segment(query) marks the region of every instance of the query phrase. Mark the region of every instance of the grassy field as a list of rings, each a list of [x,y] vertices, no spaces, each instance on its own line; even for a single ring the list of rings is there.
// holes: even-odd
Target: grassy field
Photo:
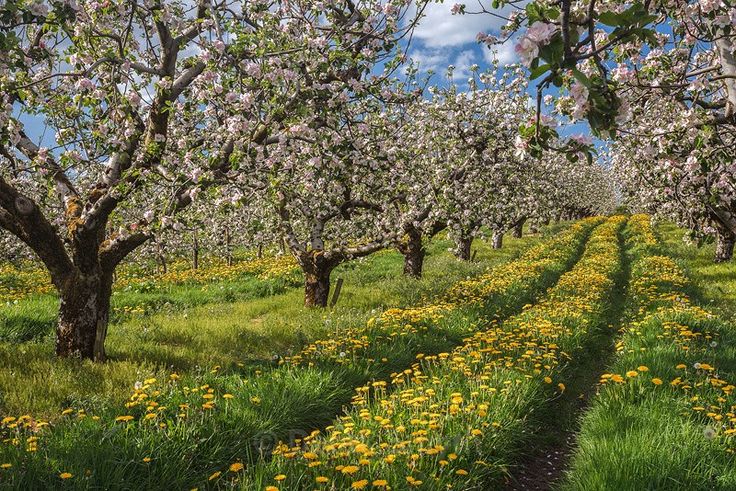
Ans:
[[[702,304],[707,305],[717,311],[721,317],[730,322],[736,322],[736,265],[733,261],[725,263],[713,263],[715,245],[711,243],[699,248],[682,240],[686,232],[669,223],[664,223],[657,228],[662,240],[662,252],[678,261],[692,282],[688,292]]]
[[[679,241],[682,232],[670,226],[661,226],[661,243],[651,231],[649,240],[635,247],[632,254],[632,270],[626,317],[618,340],[616,358],[601,376],[598,393],[583,417],[571,466],[561,489],[579,491],[593,489],[629,490],[650,489],[693,490],[736,490],[736,441],[736,399],[733,393],[736,376],[736,332],[733,325],[714,313],[730,314],[733,307],[722,293],[733,284],[733,264],[711,265],[713,251],[685,249]],[[692,274],[696,281],[690,284],[685,269]],[[708,311],[696,303],[703,300]],[[692,291],[699,297],[690,298]]]
[[[73,367],[68,378],[58,377],[60,363],[46,359],[54,380],[49,387],[65,383],[68,390],[86,391],[83,397],[68,402],[69,409],[57,414],[55,428],[38,446],[43,450],[23,453],[23,446],[5,447],[4,459],[20,463],[25,472],[13,475],[12,484],[17,487],[46,486],[58,481],[57,473],[88,474],[85,469],[94,468],[86,480],[74,481],[77,487],[95,484],[122,488],[133,479],[141,486],[138,466],[156,460],[147,477],[157,482],[188,484],[208,470],[238,458],[247,460],[258,456],[258,448],[288,436],[291,431],[318,427],[329,422],[350,399],[354,387],[407,366],[418,353],[435,353],[451,348],[483,318],[491,318],[532,300],[534,292],[549,284],[576,252],[568,246],[564,261],[541,260],[534,274],[513,264],[506,267],[511,283],[499,283],[495,271],[472,280],[462,279],[485,270],[487,264],[464,265],[439,254],[442,281],[430,271],[423,282],[392,277],[396,287],[382,290],[400,301],[416,300],[443,290],[452,279],[447,272],[455,271],[455,286],[442,296],[446,299],[423,307],[389,311],[380,317],[385,325],[370,327],[353,339],[343,339],[354,348],[345,356],[333,357],[328,349],[314,360],[301,364],[295,355],[279,367],[260,366],[208,367],[170,374],[172,367],[160,368],[152,374],[131,361],[113,361],[102,366],[89,364]],[[385,305],[376,297],[364,298],[356,288],[354,303],[348,311],[353,322],[361,315],[377,317],[375,309]],[[134,390],[115,387],[108,397],[95,382],[117,380],[109,374],[127,374],[121,367],[130,367],[132,380],[142,380]],[[334,325],[311,313],[291,321],[308,328],[310,316],[315,327],[307,335],[327,334],[334,340]],[[477,255],[485,262],[500,262],[517,254],[519,249],[511,246],[507,251],[482,251]],[[32,425],[24,417],[21,424],[8,430],[28,432]],[[535,246],[527,255],[547,254],[548,246]],[[40,394],[37,389],[26,392],[49,401],[49,394]],[[575,233],[576,241],[583,241],[586,226]],[[386,261],[381,268],[385,268],[391,257],[377,256],[375,261]],[[521,240],[529,245],[538,239],[530,238]],[[125,409],[117,398],[128,399]],[[382,276],[369,271],[365,278]],[[347,335],[339,327],[341,339]],[[181,459],[189,463],[182,469]],[[131,465],[120,467],[121,460]],[[400,266],[395,257],[392,266]],[[92,370],[108,370],[101,374]]]
[[[0,407],[7,414],[29,413],[47,418],[87,397],[120,402],[135,381],[150,375],[174,372],[207,371],[218,365],[224,371],[272,363],[273,358],[296,352],[310,341],[365,322],[383,309],[416,304],[443,291],[459,279],[479,274],[494,265],[515,257],[539,240],[539,236],[529,236],[520,240],[510,238],[502,250],[493,250],[483,241],[475,241],[476,262],[466,263],[454,259],[447,251],[451,243],[441,238],[430,245],[424,277],[419,281],[401,276],[402,257],[396,252],[381,253],[366,260],[344,265],[333,276],[345,278],[339,305],[327,311],[303,309],[300,284],[295,280],[246,278],[242,281],[173,286],[150,293],[125,291],[114,294],[114,307],[139,311],[112,321],[107,346],[112,362],[102,365],[53,358],[53,329],[57,300],[49,295],[22,300],[17,304],[0,308],[0,331],[7,340],[17,326],[19,317],[36,334],[24,342],[13,339],[0,344]],[[141,306],[158,305],[156,309]]]
[[[52,334],[56,301],[50,294],[28,295],[0,309],[0,486],[18,489],[161,489],[218,488],[278,491],[289,489],[487,489],[638,490],[643,489],[736,490],[736,331],[734,327],[735,264],[712,264],[713,245],[698,249],[682,242],[682,230],[665,223],[652,228],[647,216],[595,218],[551,227],[542,235],[507,240],[503,249],[495,251],[478,239],[476,262],[459,262],[448,253],[451,243],[443,237],[431,243],[424,278],[417,280],[401,276],[402,257],[391,250],[341,267],[334,275],[345,280],[338,306],[325,310],[303,310],[299,276],[284,262],[269,275],[223,271],[212,276],[177,271],[170,281],[146,282],[134,277],[114,294],[115,313],[107,346],[112,361],[104,364],[54,359]]]

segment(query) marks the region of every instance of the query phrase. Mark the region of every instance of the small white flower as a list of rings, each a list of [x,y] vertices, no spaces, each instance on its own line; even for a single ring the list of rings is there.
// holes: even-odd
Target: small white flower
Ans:
[[[716,434],[716,432],[714,428],[710,427],[706,427],[703,431],[705,438],[709,439],[709,440],[714,438]]]

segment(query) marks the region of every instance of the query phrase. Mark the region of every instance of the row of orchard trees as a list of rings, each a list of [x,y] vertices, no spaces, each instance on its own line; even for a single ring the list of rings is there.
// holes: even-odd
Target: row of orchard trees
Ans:
[[[468,257],[470,239],[485,224],[500,232],[531,216],[549,220],[555,212],[591,213],[611,203],[604,172],[596,166],[574,163],[555,155],[529,157],[516,143],[519,125],[531,118],[523,81],[512,74],[474,73],[467,92],[452,86],[428,89],[410,76],[401,82],[394,75],[404,61],[400,46],[420,18],[426,2],[371,0],[286,1],[180,0],[9,0],[0,7],[0,98],[0,230],[24,243],[48,270],[60,297],[56,354],[103,360],[113,278],[116,267],[134,251],[154,244],[157,237],[180,235],[185,228],[199,232],[259,241],[284,240],[304,272],[306,305],[326,305],[331,271],[340,263],[394,246],[406,256],[406,273],[420,276],[426,239],[447,227],[457,239],[461,256]]]
[[[674,220],[691,230],[694,237],[715,237],[717,242],[716,261],[726,261],[732,258],[736,232],[736,5],[731,0],[613,0],[602,2],[591,0],[503,0],[494,3],[512,12],[500,39],[486,34],[479,35],[479,39],[490,45],[507,40],[516,43],[515,49],[528,69],[529,76],[538,80],[538,100],[541,106],[543,92],[555,86],[564,94],[556,100],[556,110],[574,120],[587,120],[594,133],[608,142],[606,155],[612,166],[624,198],[634,207]],[[525,136],[525,144],[535,148],[551,148],[539,126]],[[471,9],[459,3],[452,12],[469,14]],[[475,14],[499,15],[481,7]]]

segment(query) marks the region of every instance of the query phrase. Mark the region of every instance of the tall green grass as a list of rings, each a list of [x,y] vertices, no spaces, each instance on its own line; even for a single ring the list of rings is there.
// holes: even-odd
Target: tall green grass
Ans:
[[[101,487],[112,489],[141,488],[176,489],[202,482],[216,469],[226,470],[229,464],[237,461],[246,462],[267,454],[278,440],[303,437],[308,430],[326,425],[351,398],[354,386],[364,383],[370,378],[402,369],[421,351],[428,353],[449,349],[485,315],[493,315],[500,310],[522,305],[558,276],[575,251],[571,251],[566,260],[553,264],[523,291],[511,288],[507,294],[445,317],[438,325],[389,342],[376,344],[365,355],[382,362],[365,364],[359,359],[344,363],[321,364],[313,368],[287,365],[270,368],[264,365],[227,368],[196,367],[169,381],[169,370],[156,370],[157,381],[143,380],[150,375],[141,364],[129,363],[138,369],[136,376],[144,385],[138,390],[126,389],[120,396],[135,403],[127,408],[95,393],[70,401],[71,412],[56,420],[54,428],[41,434],[37,452],[26,453],[22,446],[1,446],[0,459],[14,463],[18,470],[7,474],[6,484],[15,488],[53,487],[63,485],[76,488]],[[58,475],[67,471],[76,477],[62,482]],[[115,421],[116,417],[130,415],[132,422]],[[329,326],[326,332],[335,336],[334,326]],[[100,373],[97,377],[102,380],[111,373]],[[436,283],[427,286],[428,291],[438,287]],[[148,421],[145,414],[157,414]],[[208,407],[208,401],[215,401],[214,407]]]
[[[672,249],[660,247],[654,239],[635,247],[627,320],[618,347],[617,357],[602,378],[599,392],[583,419],[571,468],[562,490],[631,490],[656,489],[679,490],[736,490],[735,430],[736,404],[732,386],[736,381],[736,333],[732,325],[693,304],[686,293],[692,288],[679,265],[660,252]]]

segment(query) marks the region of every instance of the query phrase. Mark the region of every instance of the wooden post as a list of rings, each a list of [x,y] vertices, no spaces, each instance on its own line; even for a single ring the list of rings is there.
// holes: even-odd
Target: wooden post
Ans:
[[[331,307],[335,306],[338,300],[340,295],[343,282],[343,278],[338,278],[336,284],[335,288],[330,305]]]

